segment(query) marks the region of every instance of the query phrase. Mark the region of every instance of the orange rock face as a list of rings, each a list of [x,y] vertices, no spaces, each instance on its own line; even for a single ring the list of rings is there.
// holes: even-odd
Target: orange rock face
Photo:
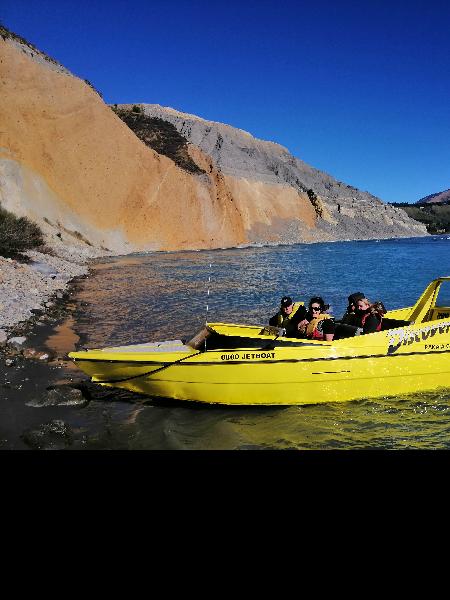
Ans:
[[[76,231],[95,245],[102,245],[114,251],[195,249],[237,245],[247,241],[239,213],[222,182],[213,176],[194,176],[177,167],[172,161],[145,146],[88,85],[74,77],[57,71],[37,62],[10,42],[0,40],[0,78],[2,89],[0,100],[0,165],[9,177],[9,186],[1,189],[0,201],[4,207],[18,214],[25,214],[37,220],[44,218],[69,230]]]
[[[193,144],[189,144],[189,153],[205,174],[193,175],[180,168],[171,160],[146,146],[101,99],[92,88],[79,79],[32,57],[20,45],[0,39],[0,177],[0,203],[7,209],[21,216],[27,216],[41,224],[50,224],[60,231],[70,232],[96,246],[121,254],[141,250],[170,250],[226,247],[255,242],[279,242],[285,228],[295,220],[304,230],[298,241],[312,238],[307,231],[315,229],[315,213],[308,200],[289,186],[274,185],[224,175],[209,156]]]

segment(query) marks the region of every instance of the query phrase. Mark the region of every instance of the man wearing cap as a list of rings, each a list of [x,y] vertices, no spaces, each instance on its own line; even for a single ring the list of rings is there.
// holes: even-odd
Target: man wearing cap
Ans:
[[[297,302],[295,304],[290,296],[284,296],[281,298],[280,309],[277,314],[271,317],[269,321],[269,325],[286,329],[286,337],[294,337],[298,336],[298,331],[297,326],[299,322],[305,318],[307,312],[302,302]]]

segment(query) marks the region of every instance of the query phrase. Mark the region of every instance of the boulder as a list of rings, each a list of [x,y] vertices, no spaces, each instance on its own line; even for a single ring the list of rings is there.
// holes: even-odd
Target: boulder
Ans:
[[[8,339],[8,345],[12,348],[18,351],[19,351],[23,350],[24,345],[26,341],[26,337],[21,336],[19,337],[13,337]]]
[[[65,448],[73,443],[73,432],[69,426],[61,420],[53,420],[44,424],[43,424],[36,429],[30,429],[25,431],[21,436],[25,443],[33,449],[55,449],[57,450]]]
[[[36,407],[59,406],[78,406],[83,407],[89,402],[83,395],[82,391],[65,384],[58,386],[53,386],[46,390],[41,397],[33,399],[26,403],[29,406]]]

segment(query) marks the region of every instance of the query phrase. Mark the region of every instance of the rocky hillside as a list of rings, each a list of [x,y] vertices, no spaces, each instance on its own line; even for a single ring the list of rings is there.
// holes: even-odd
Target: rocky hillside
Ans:
[[[386,205],[376,198],[337,181],[294,158],[283,146],[259,140],[238,129],[154,105],[122,105],[109,107],[89,82],[81,80],[27,42],[3,28],[0,32],[0,195],[0,206],[16,215],[29,217],[41,227],[49,245],[62,243],[91,255],[106,253],[122,254],[135,251],[191,249],[227,247],[256,243],[269,244],[426,235],[425,227],[409,219],[403,210]]]
[[[450,202],[450,189],[443,191],[432,194],[422,198],[414,204],[421,205],[426,204],[441,203]]]
[[[134,107],[135,111],[141,110],[141,119],[147,118],[149,122],[165,122],[172,125],[191,146],[191,156],[194,148],[210,161],[209,168],[217,171],[241,214],[248,242],[285,242],[312,241],[422,236],[427,234],[424,225],[410,219],[403,210],[386,204],[371,194],[347,185],[293,157],[286,148],[278,144],[257,139],[248,133],[228,125],[209,121],[154,104],[142,104]],[[133,110],[133,105],[114,105],[120,117]],[[143,141],[151,147],[156,147],[128,120],[129,125]],[[164,149],[160,144],[158,151],[164,153]]]

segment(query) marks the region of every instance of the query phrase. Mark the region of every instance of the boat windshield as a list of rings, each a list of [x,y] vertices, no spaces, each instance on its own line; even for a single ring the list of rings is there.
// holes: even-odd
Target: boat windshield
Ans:
[[[277,336],[273,339],[262,339],[259,337],[251,337],[220,334],[205,327],[188,341],[184,344],[196,350],[204,351],[222,349],[247,348],[267,349],[277,346],[301,346],[310,345],[307,340],[284,339]],[[260,334],[264,333],[261,330]]]
[[[208,329],[205,326],[202,330],[195,335],[188,341],[186,341],[186,345],[196,350],[206,350],[206,342],[207,338],[211,336],[212,332]]]
[[[256,338],[233,336],[220,334],[205,327],[188,341],[187,340],[186,345],[196,350],[204,351],[209,350],[235,348],[243,347],[246,348],[261,348],[262,341],[260,338]]]

